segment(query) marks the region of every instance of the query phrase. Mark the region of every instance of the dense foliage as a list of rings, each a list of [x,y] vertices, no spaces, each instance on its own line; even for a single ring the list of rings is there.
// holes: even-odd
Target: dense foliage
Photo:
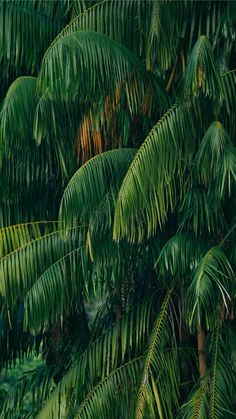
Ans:
[[[113,0],[94,1],[86,0],[0,0],[0,284],[0,368],[14,368],[15,363],[40,352],[46,362],[23,375],[9,391],[0,388],[0,418],[104,418],[217,419],[236,417],[236,331],[235,327],[236,267],[236,222],[234,210],[236,203],[236,59],[236,3],[231,1]]]

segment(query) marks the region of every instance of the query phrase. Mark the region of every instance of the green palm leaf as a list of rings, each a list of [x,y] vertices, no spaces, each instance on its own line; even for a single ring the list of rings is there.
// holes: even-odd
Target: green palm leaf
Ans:
[[[188,160],[193,150],[193,145],[194,131],[192,123],[189,117],[188,109],[183,105],[175,105],[161,118],[153,128],[138,151],[124,179],[120,189],[116,205],[113,236],[116,239],[126,236],[130,241],[141,240],[145,232],[145,229],[149,237],[155,233],[157,226],[163,227],[167,217],[168,211],[174,209],[176,202],[176,183],[181,181]]]
[[[126,2],[121,2],[118,0],[104,0],[98,2],[87,8],[80,13],[60,32],[51,45],[46,54],[48,54],[58,40],[71,33],[83,30],[100,32],[108,36],[117,42],[121,42],[130,49],[135,51],[140,54],[142,53],[140,41],[143,37],[144,27],[148,28],[151,9],[151,4],[148,2],[133,0],[126,0]],[[117,16],[121,17],[117,20]]]
[[[222,334],[221,320],[219,320],[213,333],[212,352],[211,384],[210,387],[210,417],[213,419],[220,419],[224,415],[230,418],[235,416],[235,401],[234,392],[232,388],[232,383],[235,383],[235,374],[233,373],[230,358],[230,347],[225,347],[223,332]]]
[[[197,173],[201,181],[205,186],[209,187],[213,181],[216,181],[218,194],[222,196],[227,187],[229,195],[231,192],[232,184],[236,177],[236,150],[229,138],[227,133],[220,122],[216,121],[210,125],[201,143],[196,156],[196,167]]]
[[[54,230],[58,222],[44,221],[39,222],[33,222],[22,224],[14,225],[6,227],[0,229],[0,260],[9,253],[18,248],[23,246],[33,240],[40,237],[48,231]]]
[[[210,377],[207,375],[201,379],[201,381],[196,384],[190,394],[189,399],[186,403],[182,406],[181,411],[183,419],[209,419],[209,386],[208,382]]]
[[[66,15],[66,3],[62,1],[60,5],[55,2],[37,1],[29,1],[25,0],[19,1],[0,1],[0,61],[3,61],[3,75],[7,78],[9,67],[16,74],[24,68],[26,74],[33,72],[39,67],[40,61],[46,49],[50,44],[58,32],[62,29],[64,16]]]
[[[203,34],[196,43],[192,51],[189,62],[186,69],[185,80],[185,90],[188,94],[190,92],[197,96],[202,92],[206,96],[212,97],[214,99],[218,100],[218,101],[222,99],[222,85],[219,71],[213,52],[212,47],[208,38]]]
[[[36,78],[27,76],[29,77],[21,77],[15,80],[10,87],[4,100],[0,115],[0,140],[1,144],[4,144],[4,148],[9,156],[12,147],[20,148],[31,139],[32,141],[32,133],[34,114],[37,105],[36,90]]]
[[[207,243],[203,240],[198,238],[194,235],[190,233],[182,233],[169,239],[162,249],[160,254],[156,262],[156,267],[159,272],[164,276],[169,273],[175,277],[184,275],[195,268],[200,259],[206,251],[207,247]]]
[[[88,419],[100,417],[101,419],[110,418],[113,411],[114,416],[117,410],[116,403],[120,406],[126,402],[128,404],[126,412],[129,410],[129,404],[122,394],[128,387],[131,395],[136,386],[141,365],[141,358],[137,358],[132,360],[113,371],[94,387],[81,404],[74,417],[75,419],[84,418]],[[117,393],[116,398],[114,398],[114,393]],[[122,406],[121,409],[125,407],[126,406]]]
[[[86,265],[87,261],[86,255],[84,251],[84,247],[73,250],[62,257],[49,267],[37,280],[26,296],[25,305],[25,327],[36,333],[40,330],[44,329],[51,325],[68,312],[70,312],[71,308],[76,305],[83,288],[84,277],[86,276],[88,267]]]
[[[89,390],[92,390],[96,384],[98,378],[104,380],[123,363],[126,358],[130,358],[139,355],[145,344],[150,328],[150,323],[153,319],[152,307],[154,302],[152,298],[140,303],[125,314],[120,320],[120,325],[117,321],[108,329],[94,342],[89,345],[87,350],[78,358],[75,360],[70,369],[53,392],[48,401],[39,413],[38,418],[49,419],[59,411],[60,400],[65,400],[71,397],[74,390],[78,393],[78,399],[83,400],[82,394],[85,398]]]
[[[143,64],[135,55],[120,44],[117,43],[106,36],[97,32],[79,31],[67,35],[58,40],[43,60],[38,81],[38,89],[41,94],[47,89],[52,97],[64,100],[72,99],[78,97],[82,104],[88,96],[91,101],[105,96],[116,89],[117,84],[124,86],[128,102],[128,106],[130,110],[137,110],[140,103],[145,96],[145,92],[151,82],[151,79]]]
[[[130,162],[135,154],[136,150],[130,149],[117,149],[115,150],[107,151],[92,158],[79,169],[73,176],[64,192],[61,203],[60,212],[60,220],[67,223],[65,225],[70,225],[77,217],[81,220],[85,217],[87,218],[91,210],[94,211],[98,206],[106,195],[110,190],[115,193],[125,174]],[[110,204],[108,200],[106,204]]]
[[[204,320],[209,328],[216,309],[221,305],[225,306],[226,310],[228,309],[229,302],[232,297],[234,288],[234,274],[230,264],[223,250],[218,246],[211,248],[203,257],[200,261],[194,272],[193,279],[189,287],[187,295],[187,316],[190,327],[196,326],[196,324],[201,324]]]
[[[145,417],[145,410],[149,388],[150,376],[153,374],[161,374],[161,372],[165,371],[165,384],[158,381],[155,387],[155,394],[156,396],[159,392],[157,408],[159,417],[164,417],[162,412],[164,412],[168,415],[165,417],[171,417],[173,405],[178,404],[178,391],[177,376],[172,372],[176,365],[171,356],[175,351],[171,348],[170,358],[172,365],[168,372],[168,355],[164,352],[167,330],[165,330],[167,326],[167,319],[170,301],[173,289],[169,289],[162,304],[160,312],[154,324],[147,351],[144,362],[142,376],[137,398],[136,412],[135,417],[138,419]],[[160,393],[164,396],[160,399]]]
[[[19,297],[24,295],[43,272],[51,265],[71,250],[80,237],[80,227],[71,231],[71,236],[69,241],[61,238],[62,233],[59,229],[30,241],[15,249],[0,260],[0,293],[7,305],[8,304],[14,304]]]

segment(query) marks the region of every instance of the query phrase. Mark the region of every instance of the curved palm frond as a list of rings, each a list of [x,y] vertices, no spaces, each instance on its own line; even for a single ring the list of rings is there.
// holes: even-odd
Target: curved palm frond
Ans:
[[[88,269],[87,264],[87,258],[84,251],[85,247],[80,247],[82,248],[75,249],[58,260],[47,269],[36,281],[33,286],[26,295],[25,304],[25,327],[36,333],[40,330],[44,329],[58,320],[59,316],[62,319],[65,314],[70,311],[72,306],[75,307],[79,302],[77,299],[81,293],[83,281]]]
[[[218,187],[220,196],[222,196],[227,186],[229,195],[231,194],[232,183],[236,178],[236,150],[229,138],[227,133],[219,121],[214,121],[209,127],[203,138],[196,156],[196,169],[200,180],[205,186],[209,187],[214,180]]]
[[[234,109],[235,105],[235,95],[232,93],[235,91],[236,87],[236,69],[234,69],[234,70],[226,72],[227,73],[222,74],[222,79],[223,99],[223,106],[225,103],[227,110],[228,114],[232,117],[233,117],[232,110]]]
[[[31,241],[40,237],[46,233],[52,231],[56,229],[57,221],[42,221],[38,222],[33,222],[22,224],[13,225],[6,227],[0,228],[0,260],[9,253],[18,248],[23,246]]]
[[[189,398],[186,403],[182,406],[181,411],[183,419],[208,419],[209,417],[209,376],[207,375],[201,379],[201,381],[196,384],[190,394]]]
[[[23,400],[28,396],[34,394],[33,398],[32,409],[35,414],[43,402],[43,401],[47,399],[54,386],[53,380],[56,370],[49,369],[44,365],[32,371],[30,371],[23,375],[16,383],[10,391],[5,398],[0,415],[1,419],[7,418],[12,419],[16,416],[16,414],[22,415],[26,412],[23,412]]]
[[[105,196],[110,190],[114,193],[121,182],[131,161],[135,154],[136,150],[132,149],[114,149],[95,156],[82,166],[74,175],[70,181],[63,195],[60,208],[59,219],[69,225],[79,217],[80,220],[88,216],[89,212],[95,210]]]
[[[157,269],[163,276],[167,273],[169,273],[173,276],[183,275],[194,269],[199,261],[206,251],[208,246],[206,241],[198,238],[194,235],[190,233],[181,233],[181,234],[171,237],[163,247],[157,260],[155,266]]]
[[[147,2],[132,0],[127,0],[125,3],[118,0],[101,0],[85,9],[80,13],[60,32],[51,45],[46,54],[48,54],[58,40],[71,33],[83,30],[100,32],[108,36],[118,42],[121,42],[129,48],[136,51],[140,54],[142,53],[142,45],[140,41],[144,36],[143,34],[144,30],[148,25],[151,8],[151,4]],[[120,18],[116,19],[119,14]]]
[[[13,82],[8,91],[3,104],[0,115],[0,141],[9,156],[12,147],[16,147],[18,149],[28,142],[32,137],[33,120],[37,102],[36,93],[36,78],[27,76],[18,78]]]
[[[224,341],[222,334],[222,329],[221,320],[219,320],[217,324],[213,333],[212,354],[211,380],[210,389],[210,417],[213,419],[220,419],[223,415],[227,414],[229,417],[233,417],[235,414],[235,400],[234,393],[232,390],[232,383],[235,383],[235,375],[232,370],[232,366],[229,361],[230,357],[230,347],[226,347]],[[234,347],[235,350],[235,344]]]
[[[120,320],[120,322],[116,322],[99,337],[96,341],[91,343],[83,354],[79,358],[75,359],[70,369],[52,393],[48,401],[39,413],[37,419],[49,419],[60,410],[60,401],[67,399],[78,393],[78,398],[82,402],[88,391],[93,389],[99,379],[103,380],[108,376],[128,359],[139,356],[145,344],[150,328],[150,324],[153,319],[152,306],[153,308],[153,298],[142,302],[125,314]]]
[[[220,309],[219,304],[223,305],[227,311],[234,292],[234,274],[231,266],[224,252],[218,245],[210,249],[203,257],[198,264],[195,270],[192,281],[187,292],[187,316],[190,328],[205,321],[207,328],[211,325],[216,308]]]
[[[168,418],[172,415],[172,409],[174,404],[177,408],[178,402],[178,377],[170,371],[176,367],[176,358],[173,362],[172,355],[176,353],[173,347],[170,348],[171,366],[168,372],[168,354],[164,353],[165,349],[167,331],[166,329],[167,325],[166,321],[168,316],[169,306],[173,290],[171,287],[167,292],[161,307],[160,312],[156,320],[150,337],[146,356],[144,362],[142,375],[137,398],[137,403],[135,417],[138,419],[145,417],[145,413],[147,397],[147,392],[149,392],[149,387],[150,377],[153,375],[159,374],[159,380],[161,376],[161,371],[165,373],[165,383],[157,381],[155,388],[155,396],[158,401],[157,408],[158,414],[162,419],[164,411]],[[160,393],[164,393],[164,397],[160,398]]]
[[[219,195],[213,190],[211,188],[207,194],[202,186],[196,186],[190,184],[182,203],[180,210],[180,214],[181,228],[193,230],[196,235],[204,235],[217,234],[221,235],[225,231],[226,225],[224,214],[222,210],[222,204],[219,200]]]
[[[0,293],[7,305],[10,304],[15,304],[16,300],[31,288],[33,284],[43,272],[57,260],[73,249],[76,245],[75,243],[79,244],[80,232],[80,226],[79,228],[71,230],[70,240],[61,238],[62,230],[57,230],[32,240],[15,249],[0,260],[0,275],[1,279],[0,288]]]
[[[175,105],[161,118],[153,128],[143,143],[130,166],[121,186],[116,203],[113,235],[116,240],[124,236],[128,237],[130,241],[141,240],[144,234],[145,224],[147,227],[147,233],[149,237],[154,234],[158,225],[162,228],[167,218],[168,211],[174,209],[176,201],[176,186],[177,180],[181,181],[187,163],[193,150],[194,129],[193,124],[189,117],[188,109],[183,105]]]
[[[51,97],[63,100],[68,100],[78,98],[82,104],[88,96],[91,101],[105,96],[116,89],[117,84],[124,86],[130,111],[136,111],[145,96],[145,92],[150,84],[151,79],[145,67],[135,54],[126,49],[123,45],[117,43],[108,37],[97,32],[87,31],[79,31],[67,35],[58,40],[43,60],[38,80],[38,92],[43,93],[47,88]]]
[[[103,419],[111,417],[111,414],[117,414],[117,403],[120,407],[120,410],[125,408],[124,404],[128,404],[126,412],[128,411],[130,402],[124,396],[125,391],[128,387],[130,395],[132,394],[136,386],[138,379],[142,358],[140,357],[130,361],[113,371],[94,387],[80,405],[74,417],[76,419],[80,419],[84,418],[89,419],[98,417]]]
[[[212,97],[214,99],[220,101],[222,100],[222,86],[220,74],[213,52],[212,47],[208,38],[203,34],[196,43],[192,51],[186,70],[184,85],[185,90],[187,94],[190,92],[194,95],[199,96],[200,92],[201,92],[206,96]]]
[[[2,68],[4,77],[8,77],[9,69],[17,74],[24,71],[26,73],[33,72],[39,68],[39,64],[46,49],[50,44],[58,32],[62,29],[64,17],[66,16],[66,5],[64,1],[59,4],[55,2],[37,1],[8,1],[0,1],[0,17],[1,25],[0,32],[0,61],[4,62]]]

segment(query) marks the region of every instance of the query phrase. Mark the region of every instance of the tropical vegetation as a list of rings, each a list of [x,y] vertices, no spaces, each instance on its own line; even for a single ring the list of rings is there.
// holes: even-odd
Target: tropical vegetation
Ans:
[[[20,377],[11,388],[0,387],[0,418],[91,418],[230,419],[236,416],[236,279],[236,220],[234,211],[236,203],[236,77],[235,58],[236,36],[236,3],[231,1],[115,0],[0,0],[0,285],[0,367],[8,370],[38,354],[45,360]]]

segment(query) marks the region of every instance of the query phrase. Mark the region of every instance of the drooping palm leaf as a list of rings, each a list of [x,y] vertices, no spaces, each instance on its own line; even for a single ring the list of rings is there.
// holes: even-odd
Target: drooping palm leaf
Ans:
[[[124,363],[126,357],[134,357],[140,354],[140,350],[144,347],[150,327],[150,322],[153,321],[153,313],[151,309],[153,303],[153,299],[148,301],[144,301],[139,305],[128,312],[120,320],[120,325],[117,321],[107,330],[93,343],[88,348],[79,358],[75,359],[74,363],[69,371],[63,378],[50,397],[48,401],[39,413],[38,418],[48,419],[59,411],[61,401],[65,400],[71,397],[74,390],[74,397],[77,393],[76,399],[82,402],[89,390],[93,390],[94,385],[96,385],[96,377],[103,380]]]
[[[0,28],[0,60],[2,63],[3,74],[5,78],[8,76],[10,68],[16,75],[22,72],[29,73],[34,72],[39,66],[42,57],[46,49],[50,44],[58,32],[62,29],[64,17],[66,16],[66,6],[65,2],[57,3],[53,1],[20,1],[8,0],[0,2],[0,19],[1,23]]]
[[[135,154],[136,150],[130,149],[116,149],[101,154],[94,157],[81,167],[73,176],[65,190],[62,200],[60,210],[60,220],[69,225],[78,218],[81,220],[88,215],[91,210],[94,211],[110,189],[114,193],[121,182],[131,161]]]
[[[114,229],[113,233],[115,240],[125,236],[132,241],[141,240],[145,232],[144,226],[149,237],[155,233],[157,226],[163,226],[167,218],[168,211],[173,210],[176,203],[176,183],[181,181],[188,160],[193,150],[193,145],[194,131],[192,122],[189,117],[188,109],[183,105],[175,105],[161,118],[153,128],[145,140],[135,157],[124,179],[120,189],[116,205],[115,214]]]
[[[151,83],[151,79],[142,62],[131,52],[121,45],[102,34],[90,31],[79,31],[67,35],[58,40],[44,57],[41,68],[38,81],[38,92],[43,93],[47,88],[51,97],[65,100],[77,98],[83,103],[88,96],[91,101],[104,96],[115,90],[117,84],[123,85],[126,92],[129,110],[137,110],[145,96],[145,92]]]
[[[230,300],[234,292],[234,274],[231,266],[224,252],[218,245],[210,249],[203,257],[198,264],[195,270],[192,281],[189,287],[187,297],[187,306],[188,320],[190,327],[194,327],[198,324],[202,324],[204,320],[208,328],[210,326],[216,309],[220,310],[220,305],[223,305],[227,311],[228,309]]]
[[[163,418],[164,411],[166,415],[171,414],[174,405],[178,403],[178,380],[176,375],[171,370],[175,367],[172,363],[172,368],[168,371],[167,369],[168,355],[164,354],[166,347],[166,334],[168,333],[166,329],[167,325],[166,321],[168,314],[170,301],[173,289],[171,287],[167,292],[161,307],[161,309],[153,327],[152,333],[150,337],[146,356],[144,362],[141,380],[138,393],[136,411],[135,417],[138,419],[145,417],[145,413],[147,398],[147,394],[151,375],[160,374],[164,371],[168,373],[165,377],[165,385],[158,380],[155,389],[157,395],[159,392],[159,402],[157,406],[158,415]],[[174,349],[170,344],[171,347],[170,352]]]
[[[192,51],[189,62],[186,69],[185,80],[184,87],[186,92],[198,96],[202,92],[206,96],[212,97],[216,100],[220,101],[222,98],[222,86],[219,69],[213,53],[212,47],[208,38],[203,34],[196,43]]]
[[[51,265],[75,247],[76,239],[79,245],[80,228],[71,230],[70,240],[61,238],[61,231],[57,230],[32,240],[15,249],[3,257],[0,261],[0,276],[1,278],[0,293],[7,305],[10,304],[14,304],[19,297],[24,295],[43,272]]]
[[[127,388],[129,388],[130,395],[136,389],[142,358],[137,358],[132,360],[113,371],[95,386],[80,405],[75,415],[75,419],[83,419],[96,418],[98,414],[100,419],[104,419],[109,418],[111,414],[116,415],[118,411],[124,409],[125,412],[129,411],[130,403],[126,396],[124,397]],[[115,393],[117,397],[113,397]]]
[[[49,267],[36,281],[26,296],[25,307],[25,327],[30,329],[34,333],[41,329],[45,329],[49,324],[51,325],[68,312],[76,305],[82,290],[83,289],[84,277],[86,277],[88,266],[86,266],[87,259],[83,247],[71,251],[70,253],[65,255]]]
[[[169,273],[175,277],[181,276],[187,273],[195,268],[200,259],[206,251],[207,247],[207,243],[201,239],[197,238],[193,234],[189,233],[182,233],[169,239],[162,249],[158,258],[156,262],[156,268],[163,276]]]
[[[233,145],[228,136],[227,133],[219,121],[215,121],[210,125],[202,141],[196,156],[196,166],[197,174],[203,184],[207,187],[211,186],[211,183],[215,181],[217,185],[217,192],[221,198],[226,189],[230,196],[233,181],[236,179],[236,149]]]

